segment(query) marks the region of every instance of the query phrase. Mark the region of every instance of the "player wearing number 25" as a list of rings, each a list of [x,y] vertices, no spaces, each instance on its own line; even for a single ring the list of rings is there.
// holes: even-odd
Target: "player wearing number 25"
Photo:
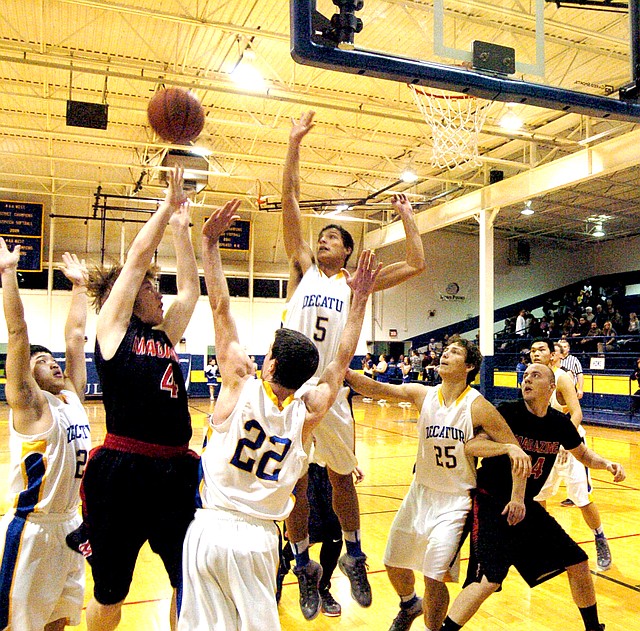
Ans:
[[[317,385],[300,394],[296,392],[317,369],[319,354],[313,342],[300,332],[279,328],[263,363],[260,380],[254,378],[253,363],[241,346],[235,322],[231,314],[229,292],[222,268],[218,244],[219,237],[237,217],[238,200],[233,200],[214,212],[203,227],[203,264],[208,295],[213,314],[216,352],[222,379],[222,387],[212,416],[201,464],[203,479],[199,488],[202,504],[185,537],[183,568],[183,593],[178,627],[180,631],[207,629],[230,631],[276,631],[280,629],[276,598],[276,577],[279,555],[277,520],[286,519],[293,506],[292,490],[307,464],[307,450],[312,431],[321,421],[341,388],[346,369],[355,351],[368,299],[380,268],[370,250],[362,252],[354,275],[344,272],[354,300],[334,358],[322,374]]]
[[[88,420],[82,404],[86,385],[84,339],[87,309],[86,292],[86,266],[74,255],[64,253],[62,271],[72,283],[72,297],[65,328],[66,355],[64,373],[48,349],[42,346],[30,346],[22,302],[18,291],[17,272],[20,250],[18,245],[11,253],[0,237],[0,271],[2,282],[3,303],[8,333],[6,368],[6,398],[10,408],[10,476],[11,508],[0,521],[0,628],[24,631],[62,631],[66,623],[79,625],[84,593],[84,559],[65,545],[65,536],[79,526],[80,520],[78,513],[80,481],[91,445]]]
[[[180,582],[181,553],[184,535],[194,512],[198,457],[187,448],[192,433],[185,385],[173,344],[180,340],[192,315],[199,293],[198,273],[189,231],[190,214],[188,202],[182,188],[182,172],[170,172],[166,198],[133,240],[123,267],[91,274],[90,290],[99,311],[95,356],[105,404],[107,433],[104,444],[92,452],[84,477],[85,517],[91,546],[94,595],[87,608],[88,631],[115,629],[119,622],[122,602],[128,593],[138,553],[145,541],[161,557],[174,589],[171,616],[175,628],[175,595]],[[178,295],[165,315],[150,265],[167,225],[171,225],[176,259]]]
[[[417,427],[419,440],[414,479],[392,524],[384,559],[390,581],[401,600],[399,613],[391,626],[391,630],[408,629],[412,621],[424,612],[425,628],[435,630],[440,629],[446,615],[449,597],[445,580],[457,581],[460,541],[468,512],[471,507],[471,492],[476,486],[476,472],[474,460],[465,453],[465,445],[481,428],[496,441],[507,444],[505,451],[511,458],[513,476],[529,475],[530,460],[518,445],[515,437],[500,414],[479,392],[470,386],[480,369],[482,357],[476,345],[454,335],[442,354],[438,371],[443,383],[435,387],[425,387],[420,384],[394,385],[375,381],[348,370],[347,380],[356,391],[369,397],[410,401],[420,412]],[[522,498],[514,497],[509,509],[508,523],[517,523],[525,516]],[[414,571],[423,573],[425,582],[424,601],[416,594]]]

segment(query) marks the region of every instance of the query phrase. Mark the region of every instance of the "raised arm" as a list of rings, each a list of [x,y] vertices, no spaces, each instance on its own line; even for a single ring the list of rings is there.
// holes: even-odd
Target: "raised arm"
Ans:
[[[27,327],[24,315],[24,308],[18,291],[17,269],[20,253],[20,246],[15,246],[13,253],[9,251],[3,238],[0,237],[0,273],[2,281],[3,307],[8,331],[8,338],[6,364],[6,399],[13,412],[13,421],[16,431],[25,434],[34,434],[47,430],[52,421],[50,415],[43,417],[46,404],[44,397],[33,376],[30,365],[30,350]]]
[[[313,253],[311,247],[303,238],[301,214],[299,205],[300,193],[300,143],[313,126],[314,111],[310,111],[303,114],[298,121],[293,120],[284,167],[283,176],[282,204],[283,216],[283,233],[285,249],[290,265],[290,274],[288,294],[292,294],[303,275],[313,262]]]
[[[186,199],[173,213],[169,220],[173,235],[173,242],[176,259],[177,283],[177,295],[164,317],[161,327],[167,334],[173,345],[177,344],[181,338],[191,318],[200,294],[200,289],[197,265],[190,233],[190,222],[191,216],[189,203]]]
[[[65,326],[65,387],[75,392],[82,401],[84,401],[87,377],[85,351],[84,353],[87,312],[87,291],[88,271],[84,260],[79,260],[76,255],[65,252],[62,257],[63,262],[62,271],[66,277],[72,284],[72,291],[71,302]]]
[[[182,188],[183,178],[182,169],[176,169],[168,172],[168,187],[165,199],[156,211],[137,234],[130,248],[123,268],[100,312],[97,323],[97,337],[104,359],[110,359],[115,353],[123,338],[130,320],[137,294],[171,216],[184,202],[186,198]]]
[[[405,261],[391,264],[384,267],[378,277],[374,291],[385,289],[395,286],[420,273],[425,269],[425,258],[422,240],[414,216],[412,207],[405,194],[393,195],[392,202],[402,221],[405,231],[405,244],[406,250]]]
[[[572,422],[576,428],[581,424],[583,416],[576,390],[572,380],[568,373],[564,372],[561,372],[556,381],[556,388],[568,410]]]
[[[372,291],[381,266],[377,263],[374,252],[365,249],[359,257],[358,267],[352,277],[346,269],[342,270],[346,277],[346,281],[352,292],[352,302],[345,328],[342,334],[336,355],[321,374],[318,384],[303,396],[308,410],[305,425],[305,435],[320,422],[335,399],[344,380],[345,374],[356,348],[360,335],[368,298]]]
[[[240,345],[236,324],[230,310],[230,296],[226,279],[223,272],[218,242],[220,236],[238,217],[237,212],[241,201],[234,199],[214,211],[202,228],[202,248],[205,279],[209,301],[212,310],[214,325],[216,356],[221,378],[226,391],[236,388],[244,378],[252,373],[252,363],[244,350]],[[224,400],[219,399],[219,405],[223,404]]]

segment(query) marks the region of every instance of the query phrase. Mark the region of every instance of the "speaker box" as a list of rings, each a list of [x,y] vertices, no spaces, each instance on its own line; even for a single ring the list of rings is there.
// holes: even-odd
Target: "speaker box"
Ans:
[[[496,183],[503,180],[504,176],[504,172],[500,170],[490,170],[489,173],[489,183],[492,184]]]
[[[108,122],[108,104],[92,103],[68,100],[67,102],[66,123],[69,126],[74,126],[95,129],[99,129],[106,130]]]
[[[509,241],[508,252],[508,263],[513,266],[525,266],[530,264],[530,242],[525,239],[514,239]]]

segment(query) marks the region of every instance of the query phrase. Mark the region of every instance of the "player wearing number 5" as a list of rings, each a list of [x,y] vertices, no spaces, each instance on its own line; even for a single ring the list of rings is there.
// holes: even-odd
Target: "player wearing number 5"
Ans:
[[[319,424],[338,393],[357,344],[368,298],[379,270],[372,252],[364,251],[353,276],[344,270],[347,283],[353,294],[353,302],[335,357],[322,374],[317,385],[296,396],[296,392],[315,371],[318,363],[318,352],[311,340],[299,332],[283,328],[279,329],[262,365],[261,379],[254,379],[252,362],[241,346],[235,322],[231,314],[229,292],[222,268],[217,239],[237,217],[238,200],[233,200],[213,213],[203,228],[203,264],[208,295],[213,314],[216,352],[222,379],[222,386],[210,423],[206,446],[201,458],[202,480],[199,488],[202,504],[185,537],[183,565],[184,586],[179,622],[180,631],[200,629],[259,631],[280,629],[276,598],[276,575],[279,556],[278,531],[275,521],[286,519],[293,506],[292,491],[307,462],[305,446],[310,447],[311,432]]]
[[[500,414],[480,393],[470,387],[480,368],[482,356],[473,343],[456,336],[451,338],[440,359],[439,373],[443,383],[433,388],[417,384],[392,385],[374,381],[349,370],[346,379],[357,392],[370,397],[411,401],[420,411],[417,427],[419,441],[414,480],[392,524],[384,559],[390,581],[400,598],[400,611],[390,627],[390,631],[406,631],[423,611],[427,631],[439,631],[446,614],[450,595],[444,581],[457,580],[460,541],[468,512],[471,507],[471,491],[476,487],[476,472],[473,458],[465,454],[465,445],[481,428],[498,442],[509,444],[505,450],[511,458],[513,475],[529,475],[530,460],[518,445],[515,437]],[[509,523],[517,523],[524,515],[523,497],[512,497],[508,515]],[[425,582],[424,601],[416,595],[414,571],[422,572]]]
[[[60,631],[68,624],[79,625],[84,593],[84,559],[65,546],[65,536],[79,526],[78,510],[80,481],[90,447],[89,423],[82,404],[86,385],[84,339],[87,309],[86,292],[86,266],[74,255],[64,253],[62,271],[72,283],[71,303],[65,327],[65,368],[64,373],[49,350],[42,346],[30,346],[22,302],[18,291],[17,270],[19,245],[11,253],[0,237],[0,265],[4,311],[8,332],[6,367],[6,398],[10,408],[10,490],[13,497],[10,509],[0,521],[0,629],[19,629],[23,631]]]
[[[286,312],[283,318],[284,326],[304,333],[316,343],[320,356],[316,379],[333,358],[349,311],[351,293],[341,272],[354,249],[353,239],[349,232],[334,223],[320,230],[315,253],[303,237],[303,227],[299,202],[300,192],[299,155],[301,141],[313,127],[314,112],[310,111],[293,123],[284,168],[282,203],[284,243],[290,266]],[[339,564],[350,580],[352,597],[362,606],[370,606],[372,597],[365,566],[366,557],[361,546],[359,505],[352,474],[357,462],[355,455],[354,424],[345,388],[339,395],[315,435],[315,453],[318,461],[325,462],[333,491],[333,508],[340,522],[347,549]],[[294,571],[299,581],[301,610],[306,619],[312,619],[318,614],[320,602],[317,588],[319,565],[309,559],[309,507],[306,498],[307,481],[305,476],[296,488],[297,503],[286,525],[296,560]],[[411,205],[404,194],[393,196],[392,201],[406,233],[406,260],[383,266],[373,291],[390,288],[422,272],[425,267],[425,257],[421,238],[414,219]]]
[[[135,237],[123,267],[93,273],[90,288],[99,312],[97,324],[96,365],[100,377],[106,414],[107,434],[103,445],[92,452],[84,478],[85,515],[92,552],[94,595],[87,608],[88,631],[114,630],[119,623],[122,603],[128,592],[139,550],[147,539],[152,550],[161,556],[174,590],[171,621],[175,629],[175,594],[180,582],[182,541],[193,515],[197,480],[197,456],[187,448],[192,432],[185,385],[174,346],[181,338],[193,312],[199,293],[198,273],[189,231],[189,205],[182,188],[182,172],[169,172],[168,190],[164,201]],[[172,229],[177,271],[177,296],[165,315],[150,264],[168,224]]]

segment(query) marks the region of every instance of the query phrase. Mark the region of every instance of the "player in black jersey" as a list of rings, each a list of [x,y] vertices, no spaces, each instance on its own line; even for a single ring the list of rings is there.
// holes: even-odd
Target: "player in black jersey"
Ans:
[[[134,239],[123,267],[92,274],[90,290],[99,314],[97,323],[96,362],[101,382],[106,413],[107,433],[104,444],[93,451],[84,478],[84,508],[91,546],[94,595],[87,608],[88,631],[108,631],[116,628],[120,620],[122,602],[128,593],[138,553],[145,541],[161,556],[174,590],[170,627],[176,628],[175,604],[176,588],[180,585],[182,544],[186,530],[193,516],[197,478],[197,456],[187,448],[192,433],[184,380],[174,346],[183,335],[200,293],[197,266],[189,232],[190,215],[188,202],[182,187],[183,177],[180,169],[168,173],[168,189],[164,201]],[[171,224],[176,258],[178,295],[165,315],[150,265],[167,226]]]
[[[486,599],[497,590],[513,564],[529,586],[533,587],[567,570],[573,599],[580,611],[587,631],[599,631],[605,627],[598,620],[595,591],[589,568],[587,555],[569,536],[546,510],[534,499],[548,476],[561,446],[572,453],[585,466],[610,471],[617,483],[626,477],[620,464],[610,462],[586,447],[568,416],[548,406],[555,387],[554,374],[548,366],[534,363],[526,369],[522,386],[523,400],[499,405],[498,409],[514,433],[521,447],[531,457],[532,465],[529,479],[515,478],[517,482],[512,489],[510,470],[511,464],[504,445],[479,437],[467,442],[466,451],[471,455],[485,458],[478,472],[477,487],[472,509],[471,552],[465,587],[455,600],[442,627],[442,631],[457,631],[472,617]],[[513,503],[525,503],[526,517],[517,525],[509,525],[506,515]]]

